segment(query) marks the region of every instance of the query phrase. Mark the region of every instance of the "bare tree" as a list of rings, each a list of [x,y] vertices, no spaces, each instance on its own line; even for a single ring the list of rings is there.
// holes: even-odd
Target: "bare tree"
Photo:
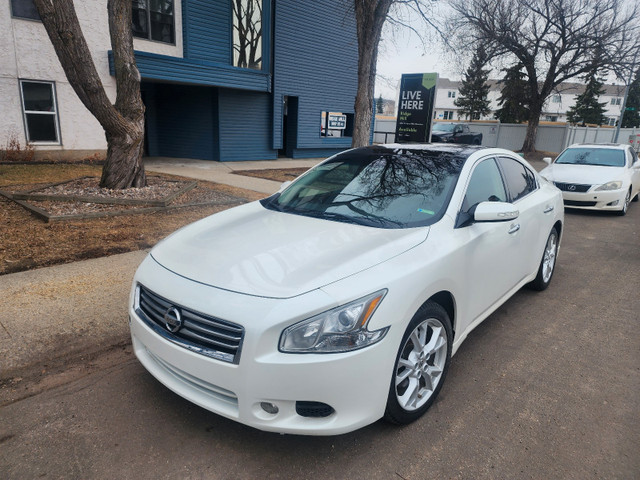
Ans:
[[[407,28],[421,37],[420,32],[407,20],[411,17],[418,18],[423,22],[438,30],[437,26],[432,22],[429,15],[431,0],[353,0],[358,42],[358,84],[354,108],[355,118],[352,142],[352,147],[364,146],[369,144],[371,124],[373,117],[373,103],[378,49],[383,27],[387,22],[398,28]]]
[[[146,179],[142,158],[144,134],[144,108],[140,92],[140,75],[135,62],[131,25],[132,8],[130,0],[107,0],[110,36],[114,60],[117,91],[116,103],[112,104],[105,91],[79,23],[72,0],[33,0],[64,71],[70,84],[82,102],[104,128],[108,146],[106,162],[103,168],[100,187],[116,189],[145,186]]]
[[[637,18],[639,8],[637,2],[631,2],[630,8],[624,9],[625,0],[450,0],[455,15],[453,28],[469,42],[482,45],[496,57],[500,57],[511,63],[520,62],[525,70],[527,86],[524,94],[531,113],[522,152],[534,151],[538,125],[544,103],[549,96],[561,83],[586,74],[594,65],[594,59],[598,59],[597,68],[601,70],[616,70],[631,59],[640,46],[640,30]]]

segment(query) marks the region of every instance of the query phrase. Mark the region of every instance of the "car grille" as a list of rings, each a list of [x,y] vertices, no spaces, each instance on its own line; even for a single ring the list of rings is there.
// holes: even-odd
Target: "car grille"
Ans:
[[[558,182],[554,182],[555,186],[559,189],[563,191],[578,192],[583,193],[588,191],[591,187],[591,185],[577,184]]]
[[[139,284],[137,295],[137,312],[140,316],[155,332],[174,343],[188,349],[207,356],[235,364],[239,363],[239,359],[244,336],[244,330],[242,326],[188,309],[170,301],[152,292],[143,286]],[[180,313],[183,322],[181,327],[175,332],[170,332],[167,328],[164,318],[165,312],[172,307],[176,308]]]
[[[586,207],[591,207],[595,206],[597,202],[587,201],[580,201],[564,200],[564,204],[567,206]]]

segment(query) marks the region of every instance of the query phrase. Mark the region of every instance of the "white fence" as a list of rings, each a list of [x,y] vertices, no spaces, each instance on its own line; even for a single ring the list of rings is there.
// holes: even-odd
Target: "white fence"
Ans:
[[[535,148],[540,151],[560,152],[569,145],[576,143],[612,143],[617,129],[609,127],[575,127],[562,124],[560,125],[539,125]],[[505,148],[511,150],[519,150],[524,142],[527,126],[522,124],[505,124],[490,122],[474,122],[469,125],[473,132],[483,133],[482,145],[487,146]],[[380,120],[376,119],[374,129],[374,143],[393,143],[395,139],[396,120]],[[619,134],[618,143],[628,143],[630,136],[640,135],[640,128],[622,128]]]

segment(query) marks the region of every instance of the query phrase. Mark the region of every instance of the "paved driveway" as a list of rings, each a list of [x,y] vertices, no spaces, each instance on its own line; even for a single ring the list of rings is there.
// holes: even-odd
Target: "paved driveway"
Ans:
[[[638,332],[640,305],[640,204],[633,203],[627,217],[569,212],[557,272],[549,289],[541,294],[522,290],[482,324],[469,337],[454,358],[447,381],[436,403],[422,420],[401,429],[380,422],[345,436],[322,438],[283,436],[260,432],[216,416],[185,401],[156,382],[126,350],[90,375],[0,408],[0,478],[157,478],[284,479],[313,478],[420,479],[431,478],[630,479],[640,477],[640,336]]]

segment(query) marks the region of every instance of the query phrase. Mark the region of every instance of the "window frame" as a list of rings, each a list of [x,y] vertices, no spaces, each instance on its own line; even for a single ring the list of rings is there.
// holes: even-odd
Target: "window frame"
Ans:
[[[148,32],[147,33],[147,37],[138,36],[134,33],[132,24],[132,35],[134,39],[137,39],[157,43],[164,45],[171,45],[176,46],[176,17],[175,13],[176,1],[174,0],[167,0],[171,1],[172,9],[171,17],[172,19],[172,32],[173,42],[167,42],[162,40],[158,40],[151,38],[152,33],[151,24],[151,19],[150,0],[141,0],[145,2],[145,7]],[[132,4],[132,16],[133,14],[133,2]],[[133,24],[133,18],[132,21]]]
[[[62,145],[59,114],[56,85],[54,81],[24,79],[20,78],[18,83],[20,96],[23,121],[25,132],[25,137],[27,144],[34,145]],[[36,83],[49,85],[51,89],[54,112],[51,112],[30,110],[26,110],[23,86],[24,83]],[[43,141],[36,140],[32,141],[29,134],[29,126],[27,116],[27,114],[32,114],[53,116],[56,136],[56,141],[51,141],[47,140]]]

